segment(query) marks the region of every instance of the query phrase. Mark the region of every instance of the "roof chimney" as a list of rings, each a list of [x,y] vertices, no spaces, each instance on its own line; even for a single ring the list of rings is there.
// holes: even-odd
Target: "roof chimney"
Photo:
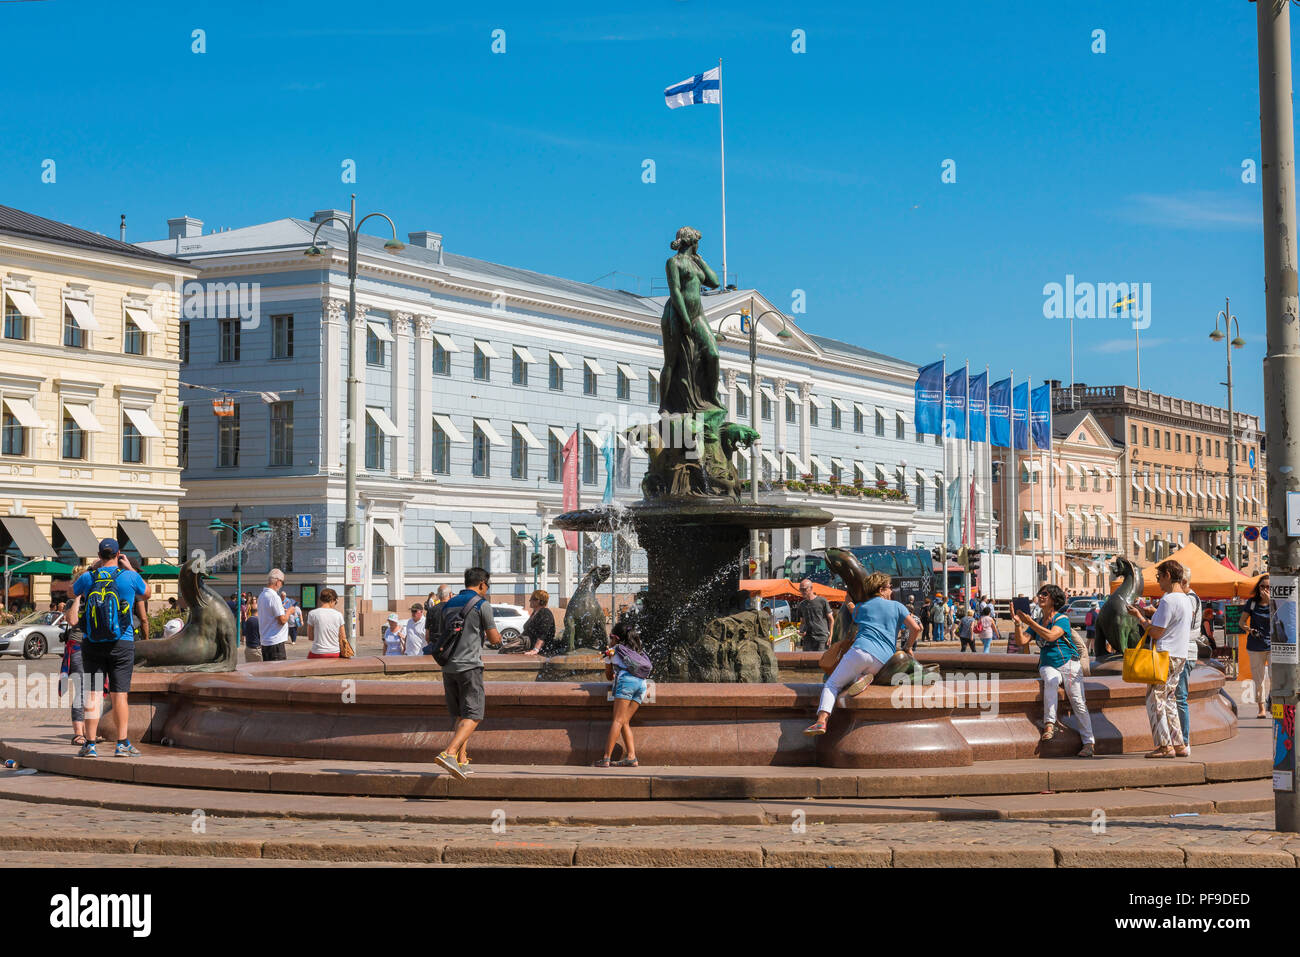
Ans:
[[[430,231],[408,232],[408,241],[409,245],[435,251],[438,256],[438,263],[443,264],[442,254],[443,234]]]
[[[315,224],[319,224],[327,221],[335,217],[345,223],[350,222],[350,215],[347,211],[335,209],[324,209],[315,211],[312,216],[310,221]]]
[[[192,217],[185,216],[167,220],[169,232],[168,239],[189,238],[196,238],[202,235],[203,221]]]
[[[126,218],[125,214],[120,214],[120,241],[125,242],[126,240]]]

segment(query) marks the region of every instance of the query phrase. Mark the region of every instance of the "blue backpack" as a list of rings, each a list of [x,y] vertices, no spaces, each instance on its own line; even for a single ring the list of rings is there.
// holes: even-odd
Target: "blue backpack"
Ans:
[[[120,569],[101,569],[96,571],[86,603],[85,632],[87,640],[94,642],[107,642],[119,640],[129,626],[130,616],[130,605],[120,599],[114,587]]]

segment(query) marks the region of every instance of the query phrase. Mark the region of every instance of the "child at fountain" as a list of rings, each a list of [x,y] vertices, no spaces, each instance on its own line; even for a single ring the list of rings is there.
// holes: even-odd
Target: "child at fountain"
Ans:
[[[903,604],[892,599],[893,588],[890,576],[883,572],[873,572],[865,580],[866,600],[857,604],[854,613],[857,635],[853,643],[824,683],[815,722],[804,731],[807,736],[826,734],[828,718],[840,693],[845,690],[851,696],[865,689],[873,677],[895,653],[895,636],[902,627],[907,631],[906,647],[909,651],[915,644],[921,632],[921,624]]]
[[[630,721],[645,697],[651,664],[645,654],[636,628],[622,620],[613,625],[609,644],[604,653],[607,657],[606,674],[613,684],[614,709],[603,757],[595,762],[595,767],[639,767]],[[625,753],[623,760],[611,762],[612,750],[621,735]]]

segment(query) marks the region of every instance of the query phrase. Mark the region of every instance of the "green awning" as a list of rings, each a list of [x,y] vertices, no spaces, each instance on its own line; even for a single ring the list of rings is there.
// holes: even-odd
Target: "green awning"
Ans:
[[[146,564],[141,567],[141,576],[151,578],[177,578],[179,575],[180,567],[166,563],[158,563],[156,564]]]
[[[25,564],[12,570],[12,574],[16,576],[31,575],[49,575],[70,576],[74,570],[74,566],[51,560],[41,560]]]

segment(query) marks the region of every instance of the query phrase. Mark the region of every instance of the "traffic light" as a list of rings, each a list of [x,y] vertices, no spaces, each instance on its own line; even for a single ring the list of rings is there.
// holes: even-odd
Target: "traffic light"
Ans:
[[[956,560],[959,565],[965,569],[969,569],[970,551],[966,546],[961,546],[958,550]]]
[[[1250,557],[1249,548],[1244,544],[1240,546],[1239,556],[1240,555],[1239,567],[1244,567],[1250,562]]]
[[[943,565],[942,552],[942,547],[937,545],[932,548],[931,554],[933,562]]]
[[[531,567],[539,571],[543,569],[544,563],[543,556],[539,553],[534,553],[531,557],[530,563]]]
[[[1215,547],[1215,558],[1222,559],[1227,556],[1227,549],[1226,545],[1220,544]]]

